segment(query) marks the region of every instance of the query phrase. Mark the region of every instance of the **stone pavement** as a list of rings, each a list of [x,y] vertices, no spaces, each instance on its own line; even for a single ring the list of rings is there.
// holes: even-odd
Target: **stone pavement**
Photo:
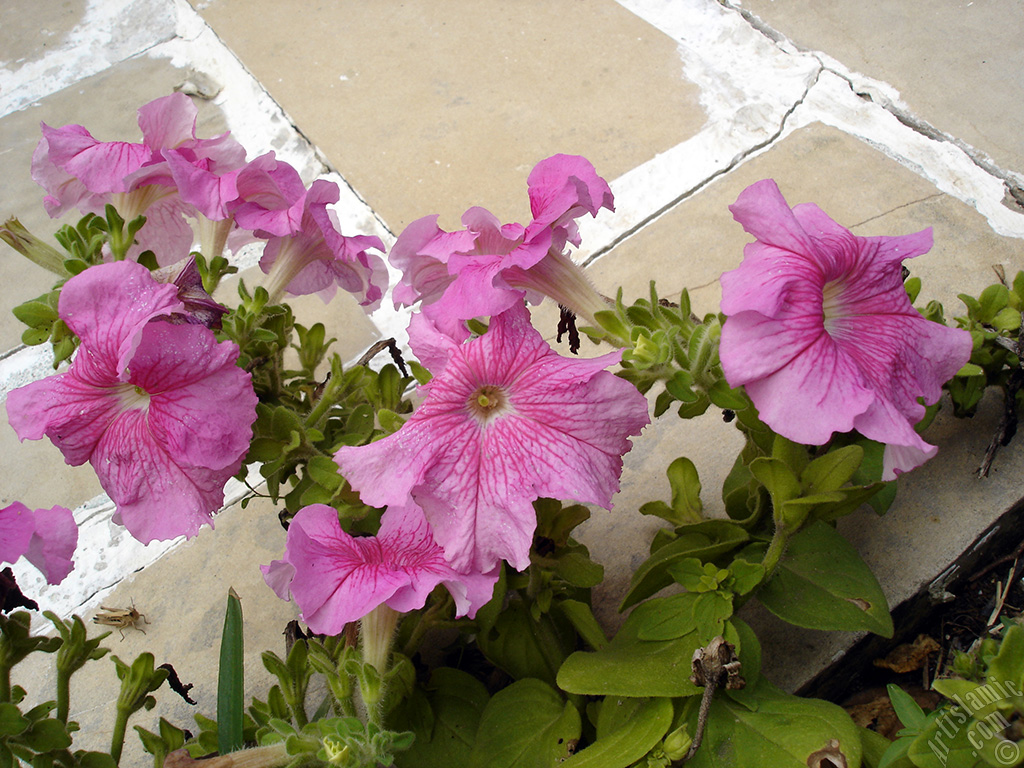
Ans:
[[[378,234],[388,243],[418,216],[439,212],[441,227],[454,230],[464,209],[482,204],[504,221],[527,221],[526,175],[536,162],[554,153],[583,154],[612,185],[617,211],[583,223],[579,258],[606,294],[622,284],[627,301],[645,295],[652,276],[664,297],[689,286],[697,313],[717,310],[719,273],[737,266],[747,237],[726,209],[744,187],[764,177],[775,178],[790,204],[812,201],[859,235],[905,234],[933,226],[936,246],[909,266],[924,282],[923,300],[934,298],[958,313],[957,292],[977,293],[993,280],[993,263],[1014,274],[1024,262],[1024,175],[1024,11],[1016,0],[835,0],[743,0],[518,0],[514,3],[448,0],[306,3],[288,0],[6,0],[0,22],[0,162],[4,209],[42,235],[54,230],[28,171],[40,124],[82,123],[98,138],[136,140],[135,108],[176,88],[195,95],[203,137],[229,128],[254,157],[272,149],[299,169],[305,181],[324,176],[341,182],[344,197],[337,207],[346,234]],[[240,593],[246,618],[247,688],[256,694],[267,687],[259,652],[283,647],[279,632],[294,610],[267,590],[255,566],[280,555],[284,535],[269,504],[229,505],[195,540],[142,547],[109,521],[112,509],[88,467],[69,468],[49,442],[18,444],[12,429],[0,426],[0,503],[74,507],[83,535],[73,574],[59,588],[45,588],[30,566],[16,569],[25,590],[63,616],[134,602],[150,619],[145,636],[130,631],[114,652],[128,657],[147,649],[175,666],[207,714],[214,713],[218,640],[228,586]],[[1022,443],[1000,453],[991,479],[971,476],[999,414],[991,403],[969,424],[941,417],[929,437],[940,445],[939,457],[908,478],[888,516],[856,515],[841,524],[878,575],[894,607],[929,583],[1024,493]],[[600,619],[614,626],[616,597],[643,556],[655,523],[634,511],[655,487],[669,493],[663,473],[668,461],[685,453],[699,465],[709,512],[722,513],[717,491],[739,444],[734,431],[711,414],[691,424],[660,424],[635,442],[613,513],[597,510],[583,536],[609,577],[597,603]],[[0,396],[49,370],[47,359],[20,345],[20,329],[8,309],[48,289],[49,276],[8,251],[1,262],[7,290],[0,299]],[[799,632],[759,615],[768,675],[784,688],[797,689],[851,643],[853,636]],[[316,299],[297,303],[299,318],[328,323],[353,359],[377,337],[402,333],[404,317],[385,306],[369,319],[343,296],[326,308]],[[112,664],[79,676],[75,716],[98,745],[116,693]],[[190,708],[163,695],[157,709],[134,721],[152,729],[159,714],[186,726]],[[244,488],[232,483],[228,497],[236,503]]]

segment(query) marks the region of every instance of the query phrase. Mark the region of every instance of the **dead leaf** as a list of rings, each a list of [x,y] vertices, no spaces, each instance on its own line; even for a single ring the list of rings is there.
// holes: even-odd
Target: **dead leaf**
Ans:
[[[873,663],[876,666],[888,669],[898,674],[902,674],[921,669],[928,663],[928,658],[931,654],[938,653],[941,649],[938,643],[931,637],[923,634],[917,637],[913,643],[900,645],[895,648],[883,659],[875,659]]]

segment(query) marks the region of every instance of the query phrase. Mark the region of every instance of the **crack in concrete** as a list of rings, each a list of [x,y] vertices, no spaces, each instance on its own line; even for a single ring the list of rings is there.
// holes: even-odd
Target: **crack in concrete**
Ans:
[[[824,68],[823,64],[817,69],[812,80],[801,95],[780,118],[777,130],[766,139],[738,153],[722,168],[709,175],[700,182],[673,199],[612,239],[609,243],[591,253],[581,264],[585,269],[620,243],[632,236],[681,203],[705,188],[716,179],[730,172],[750,156],[775,143],[784,133],[788,119],[804,102],[817,83]]]
[[[1001,168],[991,161],[987,154],[964,141],[937,128],[925,120],[912,114],[882,95],[858,90],[849,74],[844,73],[826,65],[819,56],[820,52],[799,45],[746,9],[734,5],[728,0],[718,0],[720,5],[739,14],[751,27],[770,40],[784,52],[789,53],[784,46],[789,46],[795,51],[813,56],[818,61],[823,70],[835,75],[846,82],[857,96],[886,110],[902,124],[930,140],[951,144],[962,152],[981,170],[1002,182],[1006,191],[1002,204],[1015,212],[1024,212],[1024,181],[1019,174]]]
[[[884,217],[896,211],[930,200],[943,197],[945,194],[940,192],[923,197],[917,200],[909,201],[878,214],[856,223],[849,227],[850,230],[876,220]]]

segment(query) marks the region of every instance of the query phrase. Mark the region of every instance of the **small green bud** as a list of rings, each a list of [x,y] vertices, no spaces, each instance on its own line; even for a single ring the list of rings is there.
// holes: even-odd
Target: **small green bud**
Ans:
[[[692,744],[692,739],[688,733],[685,723],[671,732],[664,738],[663,747],[666,756],[673,761],[681,760],[686,754]]]

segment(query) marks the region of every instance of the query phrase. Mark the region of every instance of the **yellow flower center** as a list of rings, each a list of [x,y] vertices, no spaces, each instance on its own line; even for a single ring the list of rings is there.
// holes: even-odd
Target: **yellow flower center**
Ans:
[[[495,416],[501,413],[507,402],[507,396],[503,388],[493,385],[483,385],[474,391],[467,402],[471,413],[483,424]]]

